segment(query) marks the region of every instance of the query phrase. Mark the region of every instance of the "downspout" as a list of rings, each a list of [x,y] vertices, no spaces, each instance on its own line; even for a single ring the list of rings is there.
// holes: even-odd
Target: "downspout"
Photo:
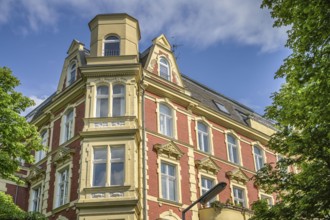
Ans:
[[[140,87],[142,91],[142,102],[141,106],[142,112],[142,168],[143,174],[142,172],[143,178],[143,219],[146,220],[147,220],[147,188],[146,169],[146,152],[145,133],[145,90],[143,84],[144,78],[143,69],[142,72],[142,79],[140,83]]]

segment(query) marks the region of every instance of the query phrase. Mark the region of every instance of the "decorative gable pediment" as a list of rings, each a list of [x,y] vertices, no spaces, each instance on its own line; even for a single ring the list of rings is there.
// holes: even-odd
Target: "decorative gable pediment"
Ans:
[[[171,50],[171,46],[169,42],[164,34],[161,34],[160,36],[154,39],[153,38],[153,42],[152,40],[153,44],[157,44],[162,46],[169,50],[170,52]]]
[[[79,41],[74,39],[71,44],[67,52],[67,54],[71,54],[73,52],[77,50],[79,50],[83,49],[84,45],[83,43],[79,42]]]
[[[171,44],[169,42],[166,37],[163,34],[153,40],[153,46],[149,49],[148,50],[146,62],[144,64],[144,69],[146,69],[151,76],[155,76],[155,75],[160,77],[160,69],[159,67],[161,58],[165,58],[168,62],[170,71],[170,81],[174,84],[180,87],[181,87],[182,92],[186,90],[183,90],[183,85],[181,76],[179,68],[176,61],[176,58],[172,50]]]
[[[43,180],[45,177],[45,170],[41,169],[43,168],[38,167],[34,166],[36,167],[32,167],[29,174],[26,178],[27,181],[31,183],[32,182],[37,182]]]
[[[206,157],[200,160],[197,160],[195,161],[196,165],[199,170],[202,170],[208,173],[217,174],[218,172],[221,168],[215,163],[213,159],[209,157]]]
[[[178,160],[179,159],[181,158],[184,153],[180,150],[178,146],[172,141],[169,142],[169,143],[161,145],[162,144],[156,144],[155,143],[154,148],[157,153],[157,154],[165,156],[171,158],[169,157],[173,157]]]
[[[228,178],[235,181],[239,183],[245,184],[249,181],[249,177],[239,168],[237,168],[231,171],[228,171],[226,174]]]
[[[72,155],[74,152],[75,151],[66,147],[62,147],[62,148],[57,151],[57,152],[53,157],[53,161],[56,166],[60,165],[58,164],[63,164],[68,161],[71,160]]]

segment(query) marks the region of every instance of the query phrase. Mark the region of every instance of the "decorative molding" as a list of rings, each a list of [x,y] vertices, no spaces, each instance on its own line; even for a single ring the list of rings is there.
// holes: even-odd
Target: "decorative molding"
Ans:
[[[239,183],[245,184],[249,181],[249,177],[239,168],[237,168],[231,171],[226,172],[226,176],[231,180],[233,180]]]
[[[45,170],[42,169],[42,168],[35,166],[36,167],[32,167],[29,174],[26,178],[27,181],[31,183],[33,182],[37,182],[43,180],[45,177]]]
[[[196,160],[196,165],[199,170],[205,170],[206,172],[210,172],[214,174],[217,174],[221,168],[215,163],[213,159],[209,157],[206,157],[200,160]]]
[[[171,141],[166,144],[160,145],[162,144],[156,144],[155,143],[154,148],[158,154],[160,154],[164,155],[168,157],[175,157],[178,161],[181,158],[184,153],[180,150],[178,146],[172,141]]]
[[[61,147],[53,157],[53,161],[56,167],[57,165],[58,167],[58,165],[67,161],[71,159],[72,154],[74,154],[74,150],[70,149],[67,147],[62,147],[62,149]]]

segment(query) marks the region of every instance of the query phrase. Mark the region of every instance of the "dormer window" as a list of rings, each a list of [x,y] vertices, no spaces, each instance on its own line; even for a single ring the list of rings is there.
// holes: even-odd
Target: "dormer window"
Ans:
[[[76,61],[72,61],[69,66],[67,70],[66,85],[66,87],[70,86],[76,79],[77,65]]]
[[[117,37],[112,35],[107,37],[104,42],[104,56],[119,56],[120,54],[120,39]]]
[[[169,81],[171,81],[170,72],[170,67],[168,62],[165,58],[161,57],[163,58],[160,58],[160,77],[161,77]]]

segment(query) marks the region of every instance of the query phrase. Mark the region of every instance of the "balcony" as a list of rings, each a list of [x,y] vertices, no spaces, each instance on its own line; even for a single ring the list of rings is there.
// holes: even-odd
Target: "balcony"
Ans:
[[[251,210],[241,207],[234,206],[229,204],[221,204],[220,206],[218,205],[213,205],[213,207],[200,209],[199,212],[199,219],[202,220],[229,220],[227,219],[234,220],[247,220],[251,218],[253,214]]]

